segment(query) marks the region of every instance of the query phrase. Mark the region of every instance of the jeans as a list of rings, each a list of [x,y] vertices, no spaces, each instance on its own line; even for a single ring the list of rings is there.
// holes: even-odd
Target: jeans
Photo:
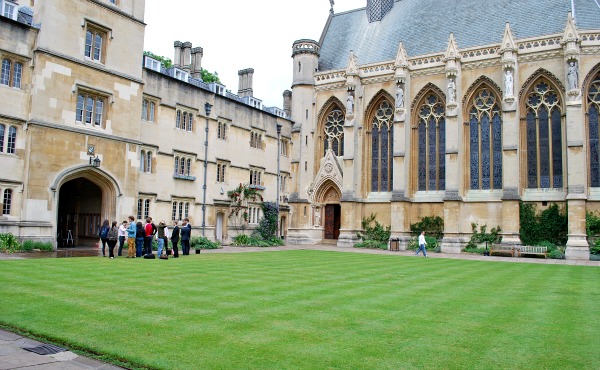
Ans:
[[[122,255],[122,251],[125,244],[125,236],[120,236],[119,239],[119,245],[118,252],[118,256],[120,256]]]
[[[135,239],[136,247],[136,257],[142,257],[143,247],[144,242],[144,238],[142,237]]]
[[[102,255],[105,256],[105,250],[108,240],[107,238],[101,238],[102,250]]]
[[[144,239],[144,248],[143,252],[144,254],[148,254],[152,253],[152,236],[146,236]]]
[[[417,255],[422,251],[424,256],[427,256],[426,251],[425,244],[421,244],[420,246],[419,244],[419,249],[417,251],[415,255]]]
[[[161,237],[160,236],[157,240],[158,250],[157,256],[160,257],[162,255],[162,251],[164,246],[164,239]]]

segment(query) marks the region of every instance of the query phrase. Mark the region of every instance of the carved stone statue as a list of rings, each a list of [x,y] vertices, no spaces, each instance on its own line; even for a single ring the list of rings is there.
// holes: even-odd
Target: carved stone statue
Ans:
[[[572,90],[577,89],[578,83],[578,68],[576,62],[572,61],[569,64],[567,79],[568,79],[568,85],[570,90]]]
[[[404,106],[404,92],[403,88],[399,85],[397,86],[396,95],[396,99],[395,104],[396,108],[403,108]]]
[[[320,209],[321,208],[317,207],[315,209],[315,226],[321,226],[321,218]]]
[[[513,96],[513,75],[511,70],[507,69],[505,73],[505,79],[504,77],[505,87],[505,96]]]
[[[454,103],[456,98],[456,86],[453,79],[450,79],[447,87],[448,93],[449,102]]]
[[[346,113],[347,115],[351,115],[353,114],[354,102],[354,98],[351,92],[349,92],[347,96],[346,107],[347,111]]]

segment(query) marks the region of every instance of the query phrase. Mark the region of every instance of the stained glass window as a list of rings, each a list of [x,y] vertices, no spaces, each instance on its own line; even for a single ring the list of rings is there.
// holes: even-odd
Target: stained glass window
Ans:
[[[445,108],[442,100],[433,94],[429,94],[423,103],[419,106],[418,111],[418,187],[418,191],[428,191],[445,190]]]
[[[331,139],[331,148],[336,156],[343,156],[343,130],[344,116],[341,110],[336,108],[334,109],[327,115],[324,129],[325,133],[324,138],[324,155],[328,148],[329,144],[328,143]]]
[[[600,74],[597,74],[590,86],[587,98],[588,100],[588,120],[590,163],[590,183],[591,187],[600,187],[600,159],[599,136],[599,125],[600,97]]]
[[[501,110],[496,95],[486,88],[483,88],[474,95],[469,113],[470,117],[469,124],[470,143],[469,147],[470,153],[470,188],[474,190],[502,189],[502,127]]]
[[[526,128],[527,160],[527,188],[563,188],[562,129],[562,115],[559,96],[547,80],[542,79],[534,85],[533,89],[528,93],[526,104]]]
[[[371,186],[371,191],[376,192],[388,192],[392,190],[392,170],[393,140],[393,126],[392,122],[393,112],[392,104],[386,100],[380,103],[376,111],[372,121],[372,135],[371,147],[372,151]]]

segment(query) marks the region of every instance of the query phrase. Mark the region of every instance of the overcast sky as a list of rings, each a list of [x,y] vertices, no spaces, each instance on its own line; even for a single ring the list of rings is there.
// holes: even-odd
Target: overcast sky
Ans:
[[[253,88],[255,98],[262,99],[265,106],[276,106],[282,108],[282,94],[285,89],[290,89],[292,80],[292,62],[291,55],[293,41],[300,39],[319,39],[329,14],[330,5],[329,0],[301,0],[297,1],[283,0],[204,0],[200,1],[180,0],[146,0],[145,17],[146,26],[144,50],[173,59],[174,55],[173,41],[191,42],[194,47],[202,47],[204,54],[201,66],[211,72],[218,72],[220,78],[227,88],[237,95],[238,88],[238,69],[254,68]],[[335,0],[334,11],[338,13],[367,6],[365,0]]]

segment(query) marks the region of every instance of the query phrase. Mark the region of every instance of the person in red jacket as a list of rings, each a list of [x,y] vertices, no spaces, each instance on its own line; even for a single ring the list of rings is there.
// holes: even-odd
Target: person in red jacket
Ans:
[[[152,239],[154,234],[153,232],[154,228],[152,223],[152,219],[149,217],[147,218],[146,219],[146,223],[144,227],[145,232],[144,245],[143,255],[147,254],[152,253]]]

